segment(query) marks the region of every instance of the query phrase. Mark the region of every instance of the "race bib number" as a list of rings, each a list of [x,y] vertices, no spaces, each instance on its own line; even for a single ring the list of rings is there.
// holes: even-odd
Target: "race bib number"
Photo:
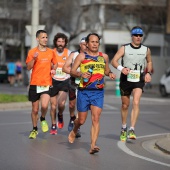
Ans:
[[[62,72],[62,68],[57,68],[56,71],[55,77],[60,78],[65,78],[66,77],[66,73],[64,72]]]
[[[130,70],[129,74],[127,76],[127,81],[132,82],[139,82],[140,80],[140,70]]]
[[[49,86],[37,86],[37,93],[43,93],[41,92],[48,91],[49,90]]]

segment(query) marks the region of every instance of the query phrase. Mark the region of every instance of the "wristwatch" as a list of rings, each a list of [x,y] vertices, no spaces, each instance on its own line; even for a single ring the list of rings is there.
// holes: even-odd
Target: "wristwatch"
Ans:
[[[152,73],[150,72],[146,72],[150,74],[151,77]]]

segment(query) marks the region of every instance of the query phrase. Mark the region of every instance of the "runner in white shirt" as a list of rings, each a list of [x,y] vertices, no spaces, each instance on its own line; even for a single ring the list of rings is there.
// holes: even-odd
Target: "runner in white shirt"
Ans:
[[[62,71],[68,74],[70,74],[71,67],[74,62],[75,59],[80,52],[85,52],[87,47],[86,46],[85,37],[83,37],[80,42],[80,46],[79,50],[73,51],[67,59],[63,67]],[[72,77],[69,79],[71,80],[70,84],[69,93],[69,108],[72,108],[72,112],[73,110],[75,113],[76,97],[76,90],[80,80],[78,79],[80,78],[76,78]],[[70,120],[68,127],[68,130],[69,132],[72,131],[74,124],[74,120],[76,119],[71,117]],[[79,137],[81,137],[80,129],[79,129],[76,135],[77,139]]]

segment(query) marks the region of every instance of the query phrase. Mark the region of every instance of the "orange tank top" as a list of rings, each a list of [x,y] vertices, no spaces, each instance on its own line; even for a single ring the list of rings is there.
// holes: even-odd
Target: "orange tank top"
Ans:
[[[69,51],[66,47],[63,52],[62,54],[61,52],[61,56],[57,51],[55,47],[54,49],[56,56],[58,65],[56,70],[56,74],[53,76],[53,80],[54,79],[58,81],[63,81],[71,77],[70,76],[70,75],[62,71],[62,68],[65,63],[67,58],[68,58],[69,54]]]

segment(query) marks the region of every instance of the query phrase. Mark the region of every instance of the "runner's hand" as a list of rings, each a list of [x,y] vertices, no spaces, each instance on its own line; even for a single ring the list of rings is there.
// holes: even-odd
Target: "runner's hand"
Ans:
[[[53,76],[56,72],[57,71],[53,69],[52,71],[51,69],[51,74],[53,74]]]
[[[109,74],[109,78],[113,80],[117,77],[116,76],[114,73],[110,72]]]
[[[151,82],[151,75],[147,73],[146,75],[145,73],[145,83]]]
[[[130,69],[128,68],[123,68],[122,71],[123,74],[128,75],[130,71]]]
[[[35,52],[33,58],[35,60],[36,60],[38,56],[38,52]]]

